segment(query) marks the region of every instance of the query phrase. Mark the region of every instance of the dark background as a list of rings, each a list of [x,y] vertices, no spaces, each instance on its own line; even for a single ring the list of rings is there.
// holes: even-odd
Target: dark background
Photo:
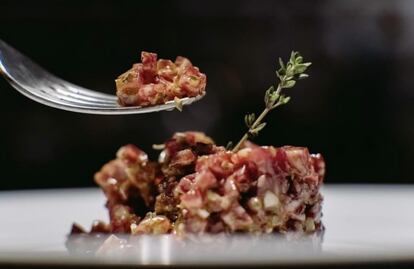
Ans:
[[[179,112],[164,112],[144,115],[112,116],[85,115],[62,111],[38,104],[19,94],[4,79],[0,79],[1,121],[1,172],[0,189],[93,186],[93,173],[114,156],[120,146],[127,143],[135,143],[155,158],[155,153],[151,148],[152,143],[161,143],[176,131],[193,130],[204,131],[220,144],[225,144],[230,140],[237,141],[245,130],[243,117],[246,112],[261,112],[264,92],[276,79],[274,73],[279,55],[286,59],[291,50],[298,50],[313,64],[309,72],[310,78],[301,82],[289,93],[292,97],[291,103],[271,113],[268,118],[268,125],[255,142],[279,146],[287,144],[309,147],[312,152],[320,152],[325,156],[328,170],[326,183],[414,183],[413,169],[414,145],[414,15],[414,1],[247,1],[0,1],[0,38],[17,48],[53,73],[77,84],[110,93],[114,92],[114,78],[138,61],[141,50],[156,52],[163,58],[174,58],[178,55],[186,56],[208,76],[207,95],[203,100]]]

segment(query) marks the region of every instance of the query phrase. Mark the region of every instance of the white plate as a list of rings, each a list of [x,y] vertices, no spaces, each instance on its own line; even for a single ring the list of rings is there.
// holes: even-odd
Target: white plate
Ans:
[[[71,224],[75,221],[88,228],[94,219],[107,220],[107,213],[103,205],[105,198],[99,189],[75,189],[28,191],[0,192],[0,264],[41,264],[68,265],[124,264],[128,265],[147,264],[189,264],[193,263],[210,264],[273,264],[277,265],[332,264],[367,262],[414,262],[414,186],[406,185],[326,185],[323,190],[325,198],[323,208],[323,221],[326,227],[321,251],[302,251],[297,247],[288,246],[282,251],[285,246],[275,241],[264,240],[255,243],[254,248],[244,253],[241,249],[250,241],[240,240],[236,242],[237,248],[229,248],[224,251],[217,245],[211,250],[198,252],[193,249],[190,256],[184,249],[174,247],[170,237],[153,239],[146,237],[141,240],[140,254],[129,259],[120,259],[86,256],[68,256],[64,243]],[[215,256],[214,251],[220,254]]]

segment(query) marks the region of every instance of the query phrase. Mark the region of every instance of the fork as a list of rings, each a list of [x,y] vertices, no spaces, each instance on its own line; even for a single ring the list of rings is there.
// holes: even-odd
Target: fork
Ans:
[[[146,107],[137,106],[129,107],[122,107],[118,104],[116,96],[84,88],[66,81],[50,73],[0,39],[0,72],[12,86],[22,94],[35,101],[48,106],[64,110],[81,113],[114,115],[147,113],[168,110],[172,110],[178,105],[188,105],[202,98],[204,94],[193,97],[187,97],[174,101],[169,101],[164,104]]]

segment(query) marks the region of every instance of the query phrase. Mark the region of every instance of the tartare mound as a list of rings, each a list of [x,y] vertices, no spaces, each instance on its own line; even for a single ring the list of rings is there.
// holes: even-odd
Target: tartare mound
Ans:
[[[323,199],[320,190],[325,175],[325,162],[320,154],[311,155],[307,148],[287,146],[277,148],[272,146],[259,146],[247,141],[238,152],[227,151],[224,147],[215,145],[212,139],[200,132],[175,133],[172,138],[165,142],[158,161],[150,161],[146,153],[133,145],[127,145],[120,148],[115,159],[106,164],[95,175],[95,180],[105,193],[110,220],[109,225],[99,220],[94,223],[89,233],[163,234],[170,233],[181,235],[189,234],[220,233],[251,233],[258,234],[295,232],[312,233],[323,230],[321,219],[321,204]],[[74,224],[72,234],[87,233],[83,228]]]

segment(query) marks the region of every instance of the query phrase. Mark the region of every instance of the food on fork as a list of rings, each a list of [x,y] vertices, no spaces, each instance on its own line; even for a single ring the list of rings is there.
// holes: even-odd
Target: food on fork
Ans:
[[[148,52],[141,52],[141,63],[134,64],[131,69],[122,74],[115,80],[116,84],[116,93],[118,97],[118,103],[122,106],[149,106],[163,104],[169,101],[186,97],[196,97],[205,93],[206,81],[206,75],[200,72],[198,67],[194,66],[187,58],[178,56],[174,63],[170,60],[161,59],[157,60],[157,54]]]

